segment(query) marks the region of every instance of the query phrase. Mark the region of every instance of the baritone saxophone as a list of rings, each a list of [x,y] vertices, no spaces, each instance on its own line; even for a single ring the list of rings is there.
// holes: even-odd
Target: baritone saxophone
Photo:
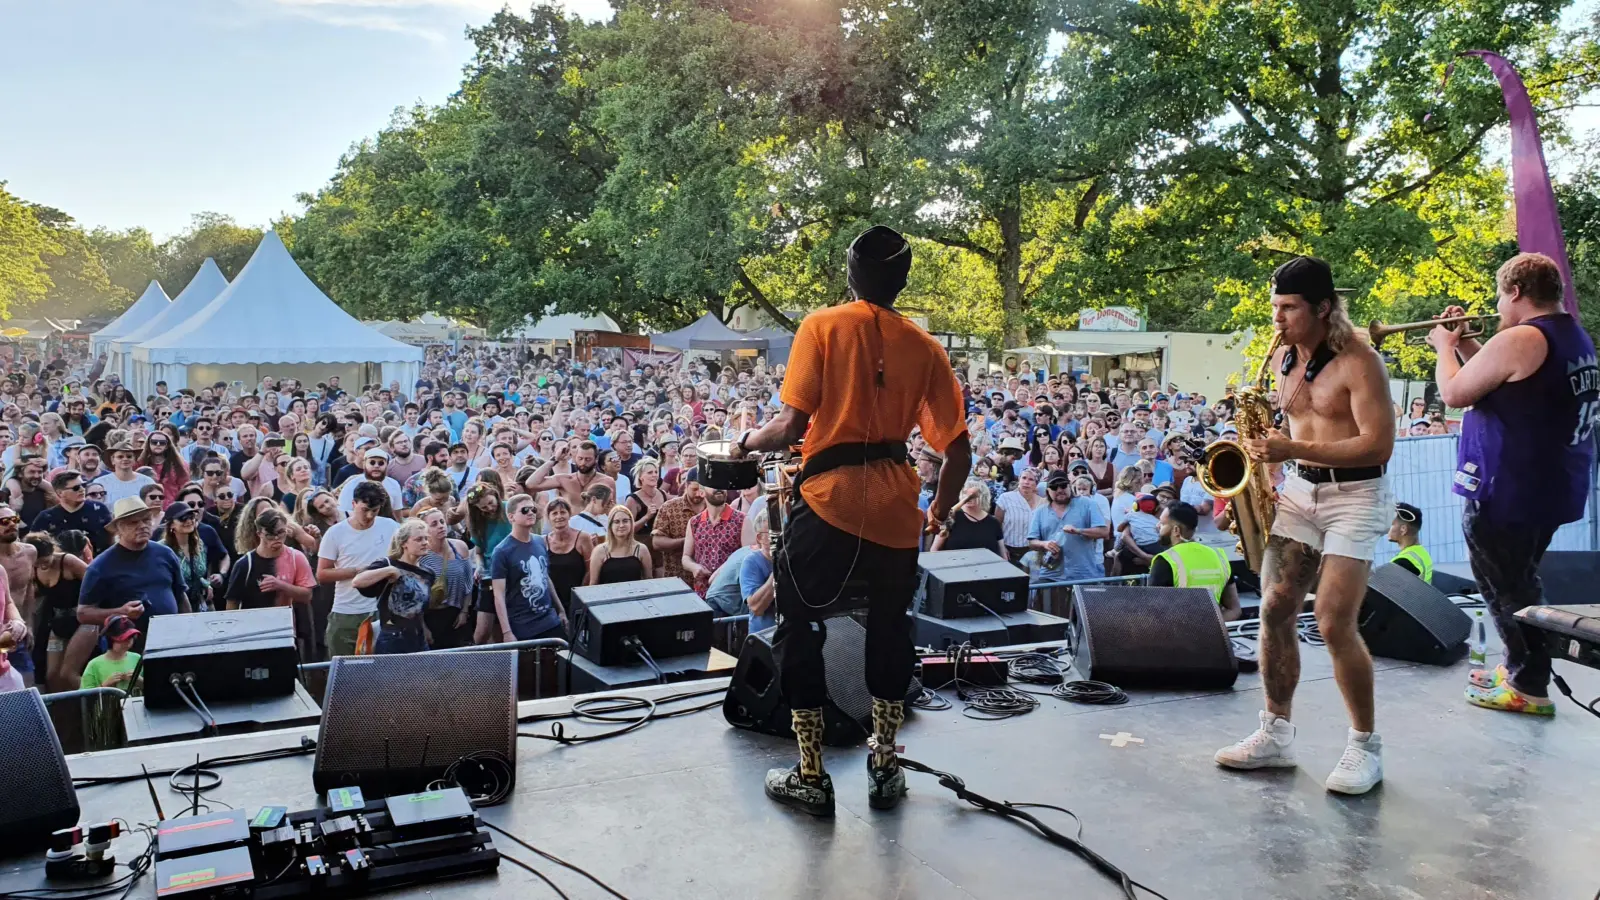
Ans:
[[[1266,437],[1273,427],[1274,411],[1268,397],[1270,388],[1268,367],[1283,338],[1280,332],[1274,338],[1251,383],[1237,393],[1235,419],[1239,440],[1219,440],[1205,447],[1196,475],[1204,489],[1214,497],[1230,499],[1231,530],[1239,539],[1238,548],[1252,572],[1260,574],[1268,537],[1275,515],[1276,494],[1268,466],[1250,459],[1244,448],[1243,441]]]

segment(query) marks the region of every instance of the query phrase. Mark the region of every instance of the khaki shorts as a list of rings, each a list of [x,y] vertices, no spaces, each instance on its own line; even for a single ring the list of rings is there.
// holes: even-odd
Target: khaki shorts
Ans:
[[[1394,517],[1394,502],[1387,476],[1355,482],[1314,484],[1296,475],[1290,475],[1278,488],[1278,502],[1271,534],[1297,541],[1323,554],[1371,561],[1380,537],[1385,535]]]

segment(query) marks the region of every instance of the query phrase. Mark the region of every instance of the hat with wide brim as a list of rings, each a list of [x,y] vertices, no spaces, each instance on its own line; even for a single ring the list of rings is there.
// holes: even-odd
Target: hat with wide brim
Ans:
[[[125,497],[115,502],[112,511],[112,517],[107,526],[108,530],[121,520],[134,517],[149,512],[160,512],[155,507],[151,507],[138,497]]]

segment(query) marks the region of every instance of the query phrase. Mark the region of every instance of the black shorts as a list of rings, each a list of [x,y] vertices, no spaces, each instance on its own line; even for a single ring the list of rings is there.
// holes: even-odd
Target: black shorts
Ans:
[[[793,503],[774,562],[776,601],[780,615],[802,621],[817,621],[853,610],[867,608],[871,602],[896,604],[909,608],[917,583],[918,548],[888,548],[833,527],[802,502]]]

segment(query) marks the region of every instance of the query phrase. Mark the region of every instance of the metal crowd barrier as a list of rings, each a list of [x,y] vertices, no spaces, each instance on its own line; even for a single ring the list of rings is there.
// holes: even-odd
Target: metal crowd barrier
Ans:
[[[81,700],[85,698],[100,696],[112,696],[119,700],[127,699],[128,694],[120,689],[107,687],[73,690],[52,693],[41,693],[41,698],[46,705],[67,700]]]

